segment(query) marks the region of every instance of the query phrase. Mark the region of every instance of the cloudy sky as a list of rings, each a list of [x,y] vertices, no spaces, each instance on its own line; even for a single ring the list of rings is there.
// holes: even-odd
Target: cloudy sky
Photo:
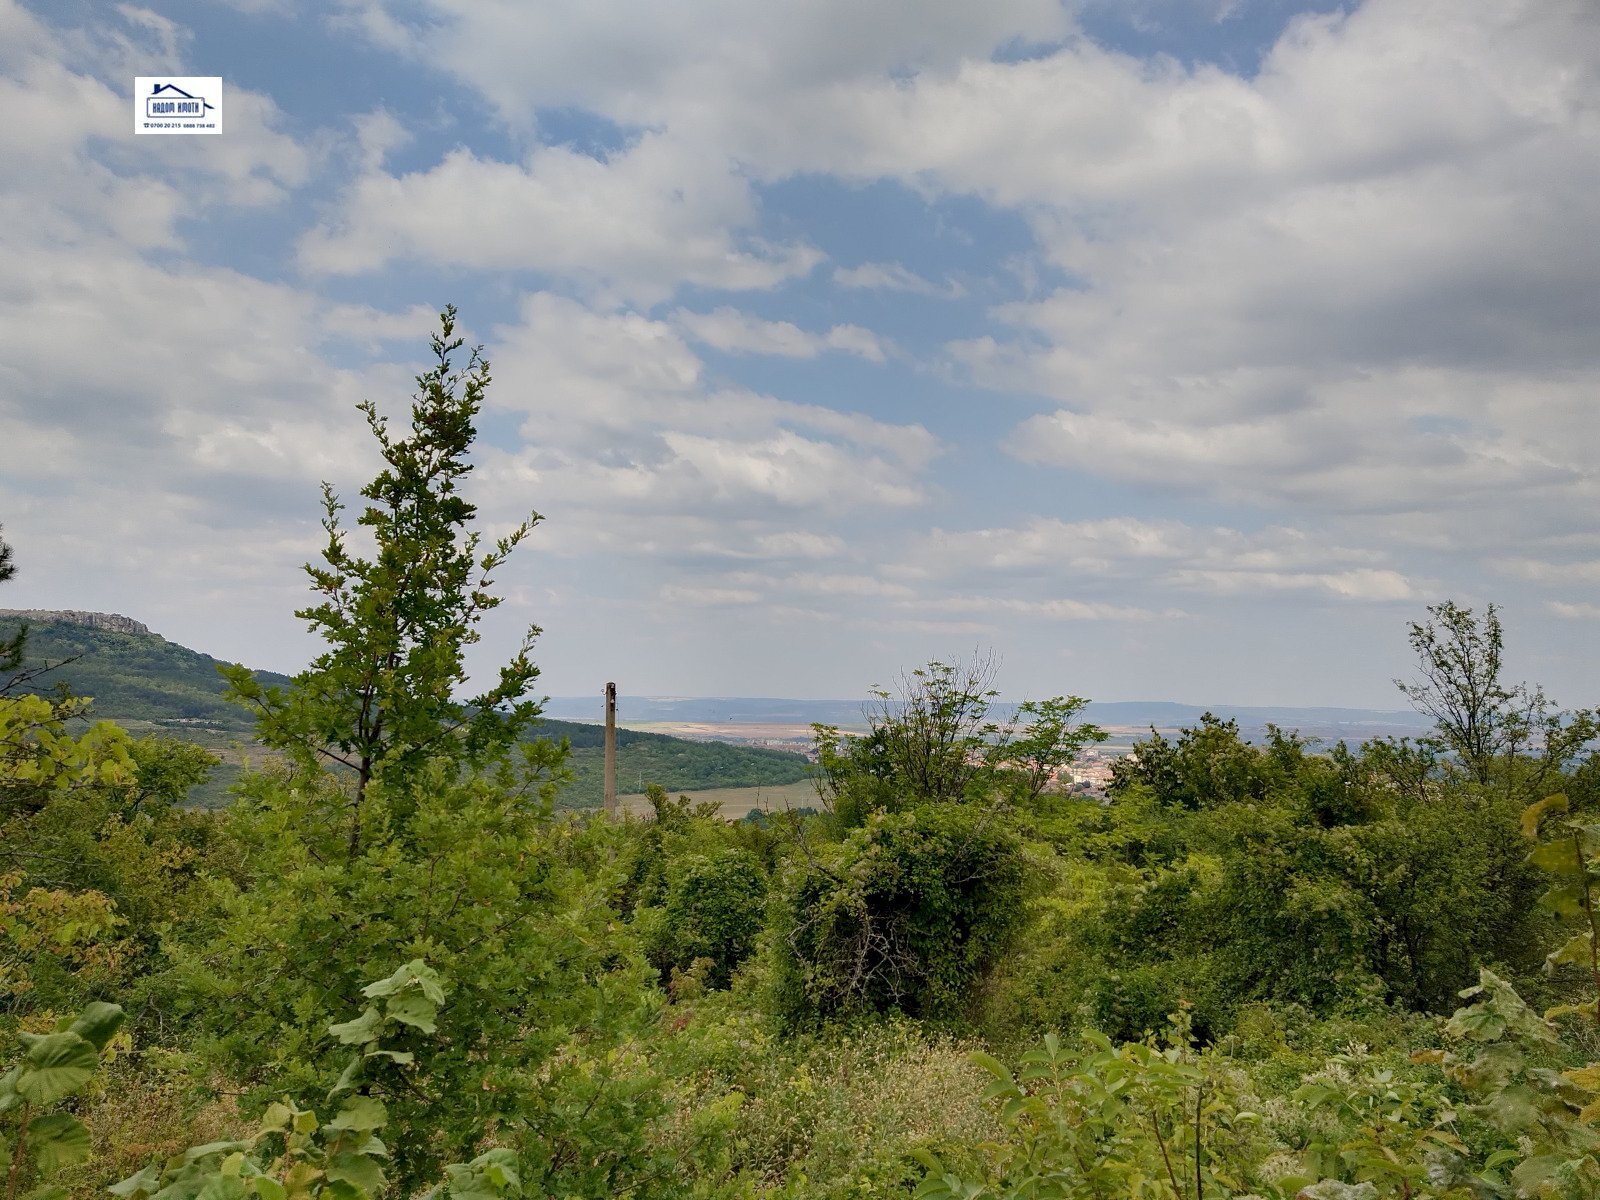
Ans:
[[[1590,0],[984,0],[177,0],[149,5],[0,0],[0,521],[21,567],[0,604],[122,611],[184,644],[260,666],[293,670],[314,647],[291,613],[306,597],[298,565],[316,552],[319,480],[353,496],[375,467],[358,400],[403,414],[437,308],[452,301],[495,367],[471,492],[494,530],[534,508],[546,519],[499,579],[508,600],[486,632],[484,664],[536,621],[544,691],[679,694],[850,696],[916,662],[993,650],[1006,694],[1399,707],[1391,677],[1409,672],[1405,626],[1435,600],[1503,604],[1513,668],[1570,705],[1600,698],[1600,9]],[[134,75],[222,75],[222,136],[133,136]]]

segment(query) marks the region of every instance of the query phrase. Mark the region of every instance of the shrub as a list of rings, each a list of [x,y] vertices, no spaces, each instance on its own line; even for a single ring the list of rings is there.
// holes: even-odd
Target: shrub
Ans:
[[[778,1002],[790,1018],[900,1009],[911,1015],[950,1015],[965,1006],[976,984],[1011,943],[1022,922],[1028,873],[1021,841],[991,813],[969,805],[924,805],[907,812],[876,815],[841,843],[795,861],[777,914]]]

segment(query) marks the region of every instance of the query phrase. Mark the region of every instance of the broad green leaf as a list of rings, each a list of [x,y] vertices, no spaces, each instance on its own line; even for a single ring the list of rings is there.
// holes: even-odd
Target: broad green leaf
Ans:
[[[1592,933],[1586,930],[1571,937],[1560,947],[1548,955],[1546,961],[1552,965],[1564,963],[1586,963],[1591,959]]]
[[[1600,1091],[1600,1063],[1593,1063],[1580,1068],[1569,1070],[1562,1073],[1564,1077],[1576,1085],[1591,1092]]]
[[[999,1080],[1009,1084],[1012,1080],[1012,1076],[1009,1070],[994,1056],[981,1052],[974,1052],[968,1056],[969,1060]]]
[[[436,1032],[437,1027],[434,1018],[437,1013],[438,1005],[418,991],[407,991],[386,1000],[386,1013],[391,1018],[429,1034]]]
[[[279,1133],[287,1130],[293,1115],[293,1109],[285,1102],[279,1101],[271,1103],[263,1114],[258,1130],[258,1134]]]
[[[285,1200],[287,1191],[283,1184],[267,1175],[258,1175],[251,1180],[250,1186],[260,1200]]]
[[[1539,844],[1528,856],[1528,861],[1539,868],[1556,874],[1567,875],[1582,874],[1583,864],[1579,856],[1577,843],[1571,838],[1563,838],[1559,840]]]
[[[123,1023],[125,1015],[121,1007],[115,1004],[94,1002],[87,1005],[80,1016],[70,1024],[69,1030],[88,1041],[98,1050],[103,1050]]]
[[[28,1048],[21,1071],[14,1085],[18,1094],[30,1103],[40,1106],[53,1104],[69,1095],[90,1078],[99,1058],[92,1043],[72,1031],[46,1035],[20,1035]]]
[[[87,1161],[93,1152],[88,1129],[76,1118],[67,1114],[53,1113],[34,1118],[28,1125],[28,1145],[40,1170],[45,1174],[52,1174],[64,1167]]]
[[[327,1123],[327,1128],[357,1132],[369,1132],[383,1128],[387,1121],[387,1111],[382,1101],[370,1096],[360,1096],[352,1099],[345,1104],[336,1117]]]
[[[394,995],[409,987],[417,987],[425,997],[437,1005],[443,1003],[445,995],[438,981],[438,974],[421,959],[415,959],[399,968],[388,978],[372,983],[363,988],[363,994],[370,998],[386,997]]]
[[[328,1093],[330,1099],[353,1088],[363,1066],[364,1058],[359,1053],[349,1061],[334,1085]],[[364,1057],[374,1057],[370,1054]]]
[[[160,1188],[161,1173],[158,1167],[152,1164],[133,1175],[109,1187],[108,1191],[115,1196],[127,1198],[139,1195],[151,1195]]]
[[[1537,902],[1539,906],[1563,916],[1577,916],[1582,912],[1585,900],[1590,891],[1591,885],[1589,880],[1551,888],[1542,895]]]
[[[246,1193],[246,1186],[237,1174],[218,1173],[211,1176],[197,1194],[194,1200],[244,1200]]]
[[[189,1148],[183,1155],[184,1164],[193,1164],[210,1156],[230,1154],[239,1151],[247,1150],[253,1148],[253,1142],[248,1140],[229,1140],[209,1143]]]
[[[24,1102],[22,1097],[17,1093],[15,1085],[21,1074],[21,1067],[15,1067],[0,1079],[0,1115],[15,1107],[19,1106]]]
[[[380,1165],[372,1159],[358,1153],[344,1152],[333,1156],[325,1168],[326,1177],[332,1181],[344,1181],[354,1185],[369,1195],[375,1196],[383,1189],[384,1176]]]
[[[361,1015],[349,1021],[330,1025],[329,1032],[335,1036],[341,1044],[358,1044],[376,1040],[379,1035],[382,1024],[382,1016],[375,1007],[368,1007]]]

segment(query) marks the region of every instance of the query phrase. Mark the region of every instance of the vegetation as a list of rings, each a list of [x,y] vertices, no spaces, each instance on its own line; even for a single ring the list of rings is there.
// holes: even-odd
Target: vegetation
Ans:
[[[56,621],[35,620],[28,625],[26,657],[19,658],[18,667],[36,673],[15,690],[52,697],[63,684],[75,695],[93,697],[95,716],[135,730],[155,729],[219,755],[223,759],[191,797],[192,802],[216,808],[228,802],[229,789],[240,782],[239,763],[263,757],[249,712],[225,699],[225,684],[218,674],[220,661],[150,634],[131,634]],[[621,793],[642,794],[645,781],[656,782],[674,791],[791,784],[808,778],[809,765],[802,755],[776,750],[697,741],[626,729],[618,730],[618,783]],[[598,808],[602,803],[603,729],[597,725],[540,718],[531,734],[570,745],[570,781],[558,792],[557,803],[566,808]],[[252,673],[262,689],[287,687],[289,677],[259,670]],[[0,620],[0,646],[15,626]]]
[[[1072,695],[1031,702],[1009,724],[991,720],[992,665],[928,663],[883,692],[864,737],[818,727],[817,809],[734,823],[652,780],[649,815],[613,817],[556,807],[573,752],[526,697],[536,674],[524,639],[488,693],[462,699],[461,656],[515,536],[483,552],[462,487],[488,367],[455,340],[448,309],[403,436],[364,409],[388,466],[363,493],[371,558],[350,550],[326,492],[327,547],[305,616],[328,650],[290,681],[227,672],[274,754],[241,774],[216,812],[184,803],[215,764],[196,746],[93,723],[85,699],[28,689],[0,696],[0,1063],[0,1175],[7,1200],[114,1194],[127,1200],[357,1200],[413,1196],[836,1200],[866,1196],[1312,1200],[1590,1198],[1600,1192],[1600,764],[1592,752],[1597,720],[1502,679],[1500,617],[1442,603],[1411,629],[1420,680],[1402,686],[1439,724],[1430,738],[1320,747],[1279,729],[1256,745],[1213,716],[1169,739],[1153,734],[1118,768],[1108,803],[1058,790],[1059,771],[1099,736]]]
[[[160,723],[179,731],[196,725],[246,735],[255,728],[249,714],[226,700],[217,669],[221,661],[153,635],[127,633],[58,621],[32,620],[27,625],[26,656],[18,665],[40,672],[23,690],[49,695],[62,683],[77,695],[93,697],[97,716],[124,721]],[[287,677],[269,672],[256,672],[264,685],[287,685]],[[0,626],[15,629],[18,625],[0,617]]]
[[[649,781],[674,791],[760,786],[778,786],[802,781],[810,776],[810,765],[803,755],[780,750],[698,741],[621,728],[617,730],[617,786],[621,794],[643,794]],[[603,726],[545,719],[536,728],[542,736],[567,742],[571,748],[568,763],[573,779],[558,795],[560,805],[572,808],[597,808],[603,801]]]

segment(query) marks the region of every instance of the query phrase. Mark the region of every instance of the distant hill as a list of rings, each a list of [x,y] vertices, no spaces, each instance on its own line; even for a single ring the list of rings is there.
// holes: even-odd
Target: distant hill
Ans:
[[[165,640],[136,621],[108,614],[33,612],[21,618],[29,625],[26,666],[61,664],[35,681],[33,690],[46,693],[63,684],[75,695],[93,697],[96,717],[125,721],[146,721],[166,725],[201,725],[246,735],[254,728],[250,714],[222,699],[222,682],[216,670],[221,660]],[[17,627],[20,618],[15,610],[0,611],[0,640]],[[270,684],[285,685],[288,677],[258,670],[257,677]]]
[[[0,610],[0,640],[25,619],[29,627],[26,666],[62,664],[33,682],[32,690],[47,694],[62,684],[74,694],[94,698],[93,717],[113,720],[143,732],[152,725],[223,754],[226,760],[201,801],[222,804],[227,785],[236,779],[254,727],[250,713],[222,699],[223,683],[216,670],[220,660],[161,638],[136,621],[112,614]],[[645,784],[658,783],[672,791],[787,784],[806,779],[810,766],[800,754],[695,741],[623,729],[618,734],[618,791],[623,794],[642,793]],[[571,742],[575,782],[558,797],[561,804],[573,807],[597,806],[602,802],[603,728],[593,725],[550,720],[541,723],[537,734]],[[257,670],[256,676],[267,684],[288,685],[288,676]]]
[[[670,791],[777,785],[799,782],[809,776],[809,763],[801,755],[773,749],[734,746],[719,742],[691,740],[622,728],[618,730],[617,779],[619,794],[642,793],[645,783],[659,783]],[[575,807],[599,806],[603,798],[603,726],[550,719],[542,722],[538,732],[553,739],[569,738],[572,748],[571,764],[578,778],[561,797],[561,803]]]

